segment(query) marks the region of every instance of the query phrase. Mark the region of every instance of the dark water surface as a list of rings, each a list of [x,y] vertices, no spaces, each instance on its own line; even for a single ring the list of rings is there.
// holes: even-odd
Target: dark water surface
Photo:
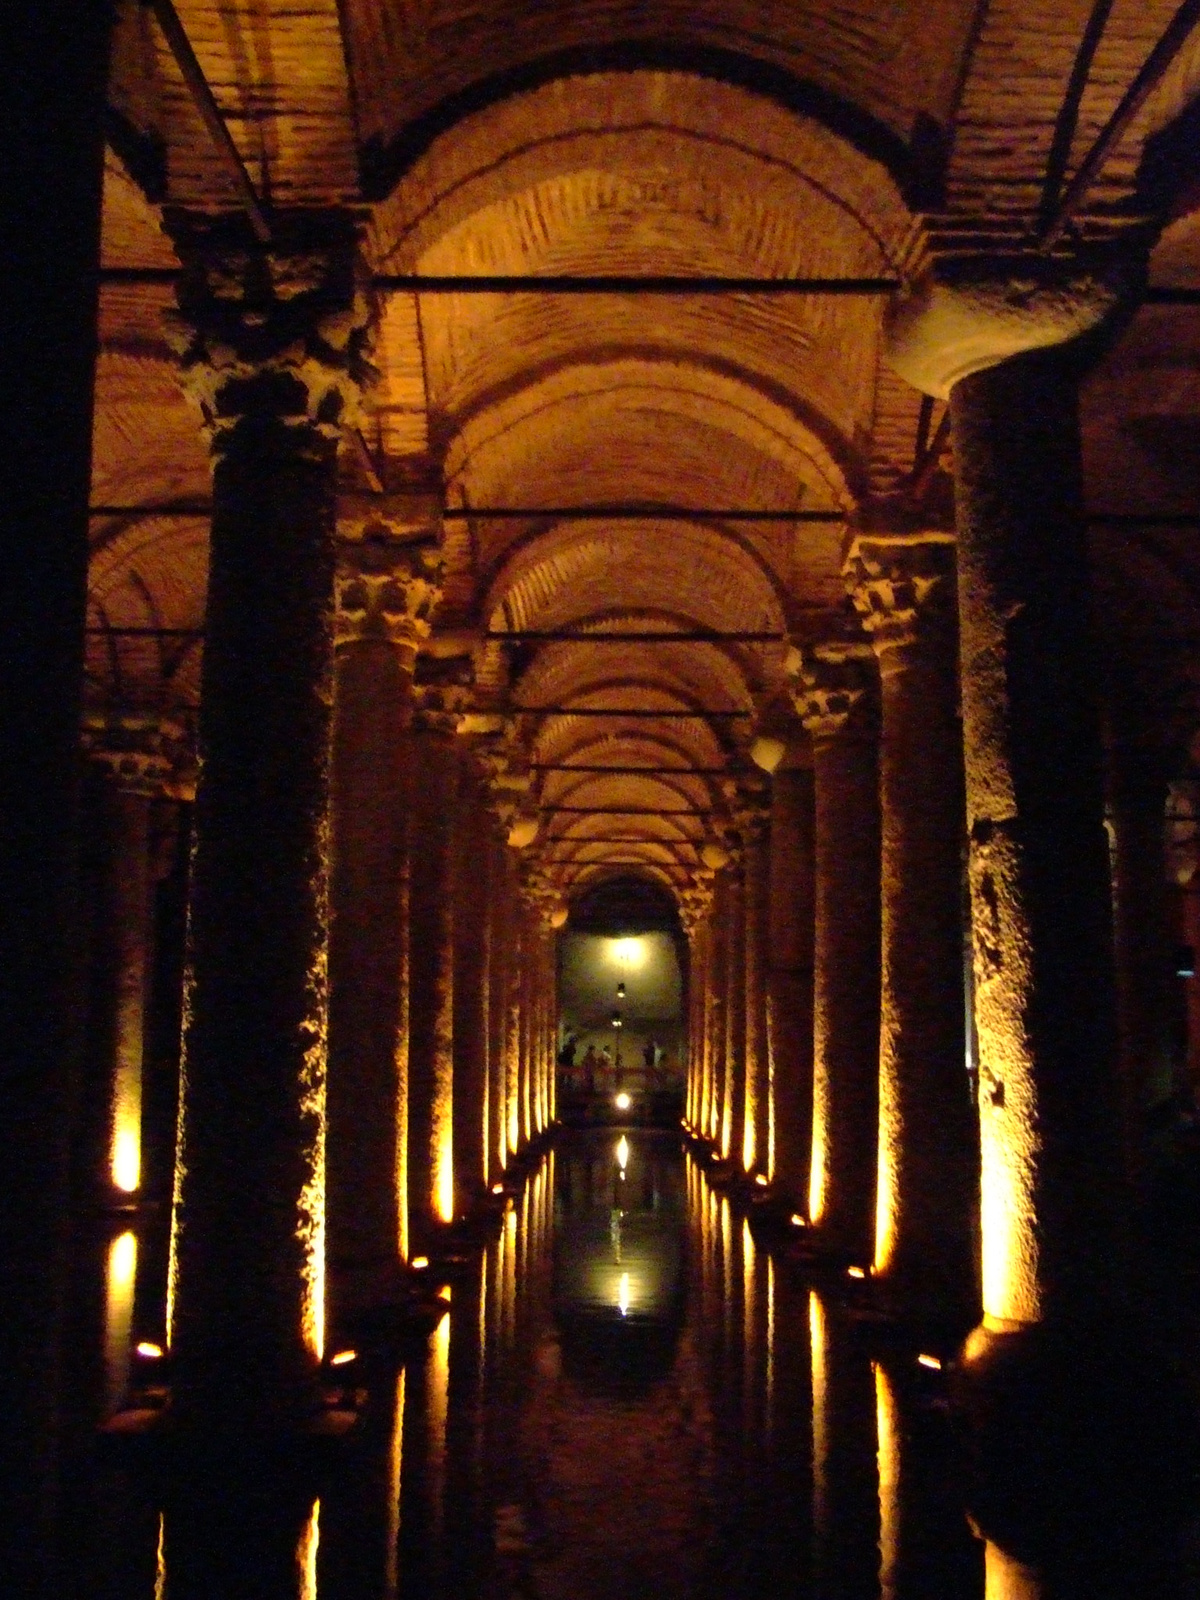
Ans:
[[[727,1600],[1047,1600],[1061,1596],[1190,1596],[1198,1593],[1185,1518],[1156,1526],[1148,1549],[1102,1528],[1048,1575],[978,1533],[967,1517],[938,1375],[904,1355],[876,1361],[846,1308],[813,1292],[796,1264],[770,1256],[670,1134],[599,1131],[565,1135],[532,1174],[489,1247],[450,1284],[451,1311],[401,1370],[375,1372],[365,1437],[330,1469],[287,1475],[254,1468],[239,1482],[186,1462],[167,1477],[102,1461],[79,1498],[79,1594],[116,1600],[211,1600],[257,1595],[274,1600]],[[107,1395],[114,1400],[122,1384],[131,1303],[116,1242],[107,1246]]]

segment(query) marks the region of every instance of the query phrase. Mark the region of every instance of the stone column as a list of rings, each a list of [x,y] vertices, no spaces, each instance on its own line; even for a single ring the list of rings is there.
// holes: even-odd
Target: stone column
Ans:
[[[1149,1117],[1154,1108],[1170,1104],[1176,1095],[1175,1064],[1172,1058],[1171,1024],[1178,999],[1173,990],[1178,981],[1173,974],[1165,837],[1168,766],[1164,752],[1148,742],[1117,740],[1112,743],[1108,771],[1108,794],[1112,828],[1113,901],[1122,1114],[1126,1169],[1134,1195],[1144,1201],[1149,1173]]]
[[[453,1098],[455,1214],[465,1215],[477,1201],[487,1181],[490,1119],[488,1005],[491,955],[490,924],[491,877],[493,862],[490,824],[478,774],[463,769],[455,834],[454,867],[455,935],[454,1014],[454,1091]]]
[[[1116,1028],[1108,851],[1103,822],[1102,764],[1087,586],[1088,555],[1081,509],[1076,373],[1070,350],[1022,354],[961,379],[951,391],[955,452],[963,708],[980,1085],[984,1329],[1004,1339],[1043,1324],[1100,1329],[1114,1317],[1126,1254],[1116,1074]]]
[[[812,770],[785,764],[773,773],[770,831],[767,942],[768,1033],[774,1091],[774,1176],[780,1188],[802,1209],[807,1211],[812,1147],[813,1064],[814,798]]]
[[[1109,863],[1103,820],[1102,752],[1089,609],[1087,539],[1082,513],[1077,384],[1096,341],[1076,338],[1108,317],[1123,290],[1119,279],[1041,256],[1023,262],[1019,283],[996,277],[994,263],[962,261],[916,286],[889,313],[888,357],[900,374],[928,393],[949,399],[954,450],[961,674],[981,1125],[983,1325],[967,1344],[967,1371],[986,1389],[986,1375],[1055,1347],[1064,1359],[1095,1341],[1111,1346],[1123,1301],[1126,1191],[1122,1176]]]
[[[727,1051],[727,973],[728,911],[730,898],[728,868],[717,871],[714,883],[714,903],[711,923],[710,978],[708,988],[707,1029],[709,1042],[707,1075],[708,1089],[704,1137],[720,1150],[721,1141],[722,1109],[724,1104]]]
[[[877,1151],[880,949],[880,839],[875,675],[868,647],[850,644],[823,647],[806,659],[795,704],[813,743],[815,810],[815,893],[813,1126],[809,1212],[818,1242],[835,1254],[861,1264],[873,1260]]]
[[[509,949],[506,923],[510,865],[508,849],[493,827],[489,843],[488,920],[490,958],[488,974],[488,1171],[492,1182],[498,1181],[508,1162],[508,1121],[506,1059],[505,1054]]]
[[[454,984],[455,909],[453,860],[454,829],[462,756],[456,734],[458,716],[441,687],[418,688],[412,740],[408,859],[410,888],[408,1170],[410,1221],[414,1244],[427,1251],[438,1228],[452,1220],[454,1212],[453,1152]]]
[[[163,727],[158,718],[133,715],[106,719],[101,726],[85,726],[84,745],[103,772],[104,860],[102,947],[96,954],[97,975],[104,990],[97,1007],[105,1060],[102,1182],[106,1195],[122,1199],[142,1191],[142,1105],[148,1005],[154,946],[154,872],[151,807],[171,773]]]
[[[343,514],[343,534],[351,524],[356,536],[339,541],[331,796],[332,851],[327,1172],[327,1214],[331,1312],[337,1320],[396,1296],[398,1268],[408,1253],[407,1136],[408,1039],[407,1000],[402,983],[407,963],[406,811],[413,671],[440,592],[434,497],[405,496],[368,508],[356,519]]]
[[[722,1158],[741,1167],[745,1122],[746,1058],[745,864],[740,854],[727,870],[725,962],[725,1066],[721,1104],[720,1147]]]
[[[368,309],[359,292],[356,219],[346,213],[278,215],[271,248],[258,245],[241,218],[175,218],[175,235],[185,267],[178,289],[183,369],[210,433],[214,460],[211,553],[199,729],[200,761],[190,906],[190,964],[176,1189],[170,1321],[178,1425],[230,1440],[301,1423],[314,1403],[323,1336],[328,810],[337,452],[341,426],[364,378]]]
[[[978,1313],[975,1249],[978,1203],[978,1142],[965,1055],[961,905],[963,813],[961,735],[957,713],[953,534],[924,531],[859,533],[850,542],[843,572],[879,661],[881,696],[880,776],[882,901],[879,1120],[875,1274],[897,1308],[973,1323]]]
[[[772,1174],[773,1088],[767,1030],[766,944],[768,908],[768,819],[766,813],[758,810],[747,818],[745,829],[745,944],[744,948],[745,998],[745,1111],[740,1160],[745,1173]]]
[[[766,917],[766,1027],[774,1091],[774,1177],[784,1193],[806,1212],[813,1146],[813,773],[799,765],[777,767],[771,779],[771,836]]]
[[[6,1357],[0,1379],[9,1442],[0,1456],[0,1568],[14,1594],[57,1595],[65,1586],[53,1567],[64,1296],[69,1246],[69,1163],[81,1057],[82,1023],[77,886],[79,733],[88,555],[88,505],[96,348],[96,309],[111,7],[47,0],[6,31],[5,62],[13,126],[34,131],[5,162],[7,329],[2,353],[8,459],[2,512],[6,555],[0,574],[0,1122],[4,1132],[6,1225],[0,1249],[0,1302],[4,1307]]]

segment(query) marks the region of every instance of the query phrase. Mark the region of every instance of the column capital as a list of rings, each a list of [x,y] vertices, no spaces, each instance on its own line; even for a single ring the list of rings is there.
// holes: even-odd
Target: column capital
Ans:
[[[226,453],[242,425],[282,427],[315,449],[320,441],[337,443],[343,428],[356,420],[361,392],[376,376],[369,358],[377,312],[359,246],[365,217],[351,208],[281,211],[272,218],[272,242],[260,243],[241,213],[214,216],[171,210],[164,220],[184,267],[176,289],[178,309],[168,314],[168,330],[178,354],[185,388],[198,408],[214,455]]]
[[[864,737],[873,736],[876,730],[877,678],[871,645],[857,642],[838,642],[817,646],[804,653],[793,693],[797,713],[814,741],[828,740],[848,734]]]
[[[952,625],[955,614],[955,534],[937,529],[898,530],[886,529],[863,529],[850,534],[841,570],[848,592],[877,653],[882,658],[886,652],[916,643],[924,635],[943,632]]]
[[[335,578],[335,645],[342,646],[365,640],[385,640],[399,649],[410,672],[415,669],[417,651],[430,635],[433,615],[441,598],[444,563],[436,538],[400,540],[390,536],[384,528],[374,527],[361,538],[340,538],[337,544]]]
[[[186,754],[186,737],[182,725],[154,713],[130,712],[113,712],[102,715],[86,715],[81,734],[82,745],[90,759],[103,769],[114,786],[122,792],[157,797],[174,794],[178,786],[175,780]]]
[[[1066,343],[1102,324],[1135,290],[1145,271],[1127,257],[1112,257],[1095,264],[1029,251],[998,260],[994,255],[945,257],[892,300],[885,315],[885,356],[892,369],[923,393],[946,400],[953,386],[963,378],[1022,353]]]

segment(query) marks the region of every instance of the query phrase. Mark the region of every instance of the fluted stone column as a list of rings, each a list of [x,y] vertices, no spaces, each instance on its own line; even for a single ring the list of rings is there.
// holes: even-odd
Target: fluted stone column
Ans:
[[[868,646],[829,646],[806,659],[795,704],[813,743],[815,810],[815,880],[813,1135],[808,1214],[823,1247],[862,1264],[873,1259],[877,1152],[880,949],[880,839],[875,674]]]
[[[1076,374],[1070,350],[1023,354],[960,380],[950,393],[955,446],[963,710],[974,939],[982,1146],[984,1327],[1003,1336],[1044,1324],[1100,1327],[1118,1304],[1125,1256],[1116,1061],[1116,1030],[1108,852],[1103,823],[1102,765],[1087,587],[1088,555],[1081,510]]]
[[[452,1220],[454,1212],[453,1147],[455,907],[454,890],[454,826],[463,756],[456,731],[458,714],[449,703],[462,698],[436,686],[418,687],[412,739],[408,854],[410,882],[408,1168],[410,1223],[414,1244],[427,1250],[438,1227]]]
[[[154,952],[154,870],[151,809],[172,770],[161,719],[136,715],[107,718],[102,726],[85,727],[83,743],[103,773],[104,845],[105,862],[101,948],[97,953],[98,975],[105,991],[99,1005],[105,1060],[103,1159],[102,1182],[107,1193],[123,1199],[142,1189],[142,1110],[148,1003]]]
[[[953,535],[924,531],[861,533],[850,544],[843,573],[879,661],[881,698],[880,777],[882,903],[879,1116],[875,1275],[898,1307],[973,1322],[979,1311],[974,1257],[978,1202],[978,1141],[965,1057],[961,906],[963,813],[961,734],[957,714]]]
[[[775,1180],[794,1203],[807,1210],[811,1167],[813,1084],[814,839],[814,791],[812,770],[785,764],[773,773],[769,857],[767,961],[768,1029],[774,1093],[775,1137]]]
[[[269,249],[257,243],[242,218],[175,218],[175,236],[185,266],[178,290],[183,369],[210,433],[213,455],[213,519],[199,731],[200,757],[189,924],[190,958],[175,1206],[171,1331],[176,1419],[181,1427],[233,1439],[302,1422],[313,1403],[323,1338],[328,812],[337,456],[340,430],[364,378],[368,308],[359,291],[356,219],[346,214],[280,214]]]
[[[440,594],[437,537],[438,497],[409,495],[366,509],[358,519],[346,518],[356,535],[339,540],[331,795],[332,852],[327,1170],[327,1213],[331,1314],[339,1320],[396,1294],[398,1268],[408,1253],[407,1136],[408,1049],[407,1000],[403,984],[408,958],[406,827],[413,671]]]
[[[744,959],[745,985],[745,1118],[740,1158],[744,1170],[770,1176],[772,1168],[773,1119],[773,1086],[767,1031],[766,951],[768,903],[769,822],[764,811],[749,817],[745,831],[745,936]]]

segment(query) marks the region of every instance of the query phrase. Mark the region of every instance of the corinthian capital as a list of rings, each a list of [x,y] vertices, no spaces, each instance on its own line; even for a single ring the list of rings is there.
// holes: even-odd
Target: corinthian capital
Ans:
[[[443,558],[435,538],[403,541],[390,537],[386,529],[378,527],[359,539],[339,539],[335,575],[335,643],[342,646],[363,640],[386,640],[399,649],[411,671],[419,648],[431,633],[432,619],[442,593]]]
[[[174,791],[176,771],[185,757],[185,737],[183,727],[156,714],[124,711],[86,716],[82,731],[82,744],[90,759],[104,769],[113,785],[123,792],[157,797]]]
[[[795,708],[803,724],[814,740],[829,739],[846,732],[874,734],[877,703],[877,681],[871,646],[850,642],[817,646],[804,652],[793,692]]]
[[[271,243],[259,243],[241,214],[212,217],[176,211],[165,218],[184,267],[177,288],[178,309],[168,319],[186,389],[198,408],[215,454],[227,452],[242,426],[283,428],[299,435],[292,446],[336,442],[345,426],[356,421],[361,391],[375,376],[368,359],[376,314],[358,249],[362,218],[348,209],[283,212],[274,217]]]
[[[912,531],[861,531],[851,536],[842,570],[851,599],[878,652],[913,643],[922,635],[951,627],[955,613],[955,539],[953,533],[937,530]]]

